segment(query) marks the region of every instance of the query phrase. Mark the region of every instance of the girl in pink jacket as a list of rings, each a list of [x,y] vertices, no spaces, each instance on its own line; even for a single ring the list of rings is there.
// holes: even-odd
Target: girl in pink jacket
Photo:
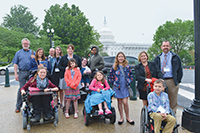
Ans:
[[[89,87],[90,90],[92,90],[90,100],[90,105],[93,106],[98,105],[99,110],[98,113],[99,115],[103,115],[104,113],[102,107],[102,102],[103,102],[105,110],[105,114],[112,114],[112,113],[109,108],[111,107],[109,106],[108,108],[107,101],[110,105],[111,101],[110,90],[110,87],[106,80],[102,71],[97,71],[94,77],[94,78],[91,83]]]

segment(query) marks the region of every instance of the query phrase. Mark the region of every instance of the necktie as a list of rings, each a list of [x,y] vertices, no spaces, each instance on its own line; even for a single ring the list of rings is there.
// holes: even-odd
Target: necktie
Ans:
[[[163,75],[165,72],[164,71],[164,67],[166,67],[167,61],[167,54],[165,54],[164,57],[162,70]]]

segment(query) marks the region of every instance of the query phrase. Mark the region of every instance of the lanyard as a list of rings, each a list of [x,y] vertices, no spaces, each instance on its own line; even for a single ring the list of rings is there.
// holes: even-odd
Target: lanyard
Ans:
[[[58,62],[56,57],[56,65],[57,67],[60,61],[61,57],[60,55],[58,60]]]

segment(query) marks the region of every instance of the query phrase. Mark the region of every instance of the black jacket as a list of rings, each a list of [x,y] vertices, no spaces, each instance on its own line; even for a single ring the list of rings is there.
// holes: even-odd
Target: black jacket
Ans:
[[[143,89],[146,77],[145,78],[145,74],[144,65],[143,67],[142,63],[141,63],[135,66],[135,73],[136,81],[138,81],[137,85],[137,89]],[[159,78],[157,79],[162,78],[163,80],[163,75],[159,68],[158,67],[155,62],[149,62],[148,60],[148,66],[151,73],[151,76],[155,78]]]
[[[173,79],[175,83],[176,86],[180,83],[183,75],[183,70],[181,61],[180,57],[176,54],[170,51],[172,55],[172,59],[171,61],[172,67],[172,71]],[[160,57],[162,53],[158,55],[154,60],[155,61],[159,68],[160,71],[161,69],[161,64]]]
[[[68,62],[68,57],[67,59],[68,55],[66,55],[62,56],[62,57],[58,66],[58,67],[60,71],[60,77],[61,79],[64,78],[65,69],[66,69]],[[78,55],[74,55],[73,53],[73,58],[75,59],[77,64],[81,71],[82,64],[81,66],[81,59]]]

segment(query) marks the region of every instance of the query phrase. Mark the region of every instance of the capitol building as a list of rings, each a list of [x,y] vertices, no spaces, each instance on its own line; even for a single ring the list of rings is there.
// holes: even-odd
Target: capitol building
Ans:
[[[148,44],[132,43],[118,43],[114,40],[114,36],[111,31],[106,25],[107,23],[105,18],[104,20],[104,27],[100,30],[99,34],[100,32],[101,38],[100,36],[100,41],[103,45],[103,51],[101,52],[105,52],[110,56],[116,56],[118,52],[123,51],[126,56],[128,55],[138,57],[138,56],[141,51],[146,51],[147,53],[147,51],[152,44]]]

